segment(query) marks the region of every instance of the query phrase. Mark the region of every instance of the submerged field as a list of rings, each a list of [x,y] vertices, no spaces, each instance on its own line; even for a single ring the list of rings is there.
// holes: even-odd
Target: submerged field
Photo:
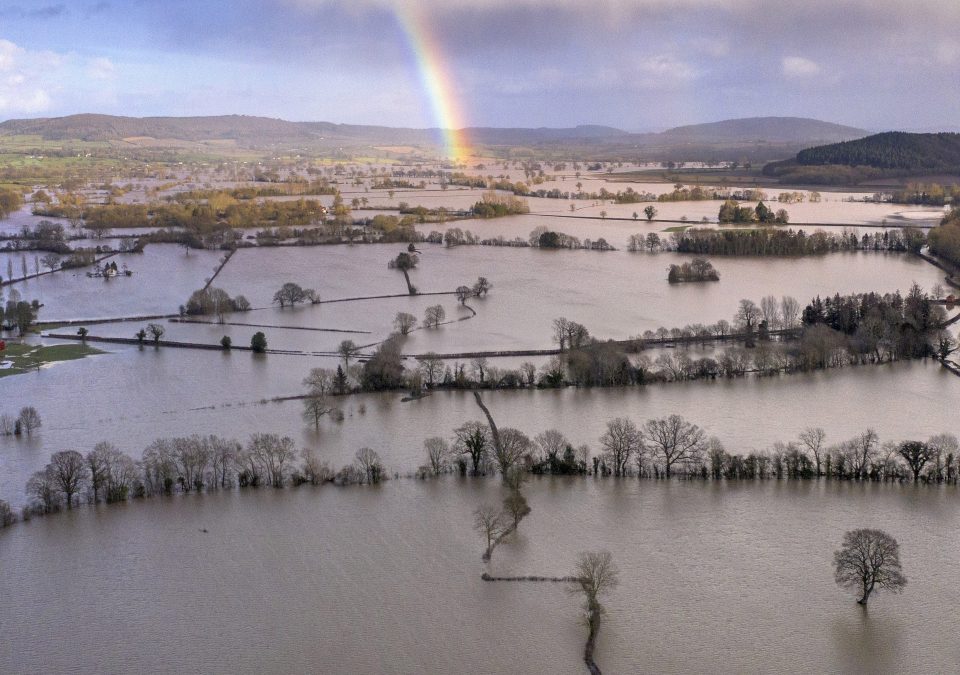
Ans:
[[[380,453],[389,480],[377,486],[247,490],[86,507],[24,523],[0,534],[0,624],[13,650],[0,650],[0,672],[119,670],[142,660],[156,672],[262,670],[352,672],[581,672],[584,631],[580,601],[559,584],[487,583],[479,575],[568,575],[580,550],[609,548],[621,571],[622,585],[609,599],[596,657],[607,672],[948,672],[957,658],[956,584],[941,572],[958,553],[952,535],[960,523],[956,487],[807,481],[666,481],[535,476],[525,491],[533,512],[484,567],[472,513],[480,502],[500,502],[504,489],[496,478],[411,478],[425,462],[424,441],[482,416],[470,392],[442,390],[405,402],[405,391],[345,395],[315,426],[303,418],[303,379],[312,367],[336,368],[338,343],[348,338],[361,346],[362,359],[391,334],[398,311],[421,318],[431,304],[445,307],[447,324],[412,332],[400,342],[406,369],[427,351],[449,355],[447,366],[468,361],[459,352],[552,349],[554,318],[582,322],[597,339],[626,339],[659,329],[732,320],[741,299],[794,296],[803,306],[815,296],[934,287],[944,273],[914,255],[862,252],[796,258],[714,257],[719,283],[668,285],[666,268],[692,259],[677,253],[628,253],[627,237],[676,226],[631,218],[642,205],[574,204],[576,218],[565,218],[566,200],[532,200],[533,215],[452,223],[484,237],[522,237],[541,224],[581,238],[605,237],[617,252],[424,245],[410,281],[424,294],[410,297],[402,273],[386,266],[407,244],[239,249],[212,284],[249,300],[253,310],[172,322],[181,304],[211,278],[224,253],[151,243],[145,253],[115,255],[133,274],[110,279],[88,277],[85,270],[59,272],[4,288],[41,303],[42,321],[89,320],[90,345],[34,336],[9,348],[0,377],[0,415],[30,404],[43,416],[43,425],[29,435],[0,437],[0,497],[21,508],[29,501],[23,485],[59,449],[86,451],[106,440],[137,460],[154,439],[207,433],[245,441],[256,432],[283,434],[336,469],[350,463],[361,446]],[[883,442],[926,437],[955,428],[950,402],[960,396],[960,379],[930,360],[785,375],[624,387],[487,391],[483,398],[499,424],[534,435],[553,427],[597,456],[606,423],[619,416],[637,421],[681,413],[734,453],[762,452],[812,426],[823,427],[832,446],[872,427]],[[865,613],[833,585],[829,561],[844,529],[880,525],[900,539],[909,586],[901,598],[878,598]],[[796,209],[796,220],[863,226],[936,222],[938,210],[843,202],[838,194]],[[245,347],[256,330],[266,333],[268,353],[98,343],[96,337],[129,339],[150,321],[162,325],[165,340],[216,346],[224,336]],[[478,191],[397,191],[394,196],[363,189],[372,207],[410,199],[428,206],[470,207]],[[317,290],[321,303],[280,309],[272,296],[287,281]],[[657,204],[663,219],[715,217],[717,202]],[[451,291],[482,276],[493,282],[492,291],[461,306]],[[566,174],[556,184],[616,188],[615,178]],[[34,254],[0,253],[0,271],[35,268]],[[490,367],[515,368],[528,357],[490,358]],[[134,202],[161,186],[155,181],[123,195]],[[113,636],[105,649],[75,650],[105,634]],[[23,210],[0,230],[38,220]],[[722,347],[696,345],[691,355],[716,355]],[[76,324],[49,328],[49,332],[76,335]],[[680,353],[671,346],[648,350],[649,355]]]
[[[17,649],[0,650],[0,671],[121,670],[132,661],[148,662],[154,672],[181,672],[185,665],[212,674],[248,670],[394,672],[580,673],[584,634],[580,598],[565,593],[565,584],[490,583],[479,580],[485,566],[494,574],[568,574],[578,551],[609,548],[621,571],[621,585],[604,601],[608,611],[596,650],[603,672],[949,672],[960,656],[955,639],[960,623],[953,608],[960,599],[953,575],[942,573],[960,553],[954,534],[960,520],[955,488],[837,483],[694,483],[537,478],[525,489],[533,512],[486,566],[480,562],[481,540],[469,527],[476,504],[501,498],[499,480],[449,480],[391,481],[377,488],[266,490],[153,500],[118,508],[84,509],[5,532],[0,547],[0,591],[5,599],[5,636]],[[863,525],[880,525],[900,539],[908,585],[902,596],[877,596],[866,613],[832,583],[831,555],[844,530]],[[111,634],[109,649],[75,649]]]

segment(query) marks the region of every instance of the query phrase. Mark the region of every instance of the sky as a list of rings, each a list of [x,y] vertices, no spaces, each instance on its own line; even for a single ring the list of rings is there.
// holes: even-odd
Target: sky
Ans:
[[[873,130],[957,128],[960,121],[960,0],[83,0],[0,0],[0,119],[55,116],[86,112],[136,116],[243,114],[302,120],[415,127],[455,126],[548,127],[600,124],[640,131],[739,117],[775,115],[811,117]]]

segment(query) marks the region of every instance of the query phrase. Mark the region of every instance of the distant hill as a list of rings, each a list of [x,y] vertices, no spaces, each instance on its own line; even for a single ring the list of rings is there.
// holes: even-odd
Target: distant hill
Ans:
[[[336,124],[327,122],[293,122],[272,118],[236,115],[200,117],[153,117],[139,118],[91,114],[79,114],[64,117],[10,120],[0,123],[0,135],[37,135],[49,140],[111,141],[139,137],[188,141],[229,140],[266,143],[287,142],[301,142],[325,138],[380,143],[431,143],[436,141],[439,129],[416,129],[361,125]],[[497,145],[550,142],[617,137],[627,135],[624,131],[610,127],[585,125],[572,128],[539,128],[535,129],[474,127],[464,130],[474,143]]]
[[[960,176],[960,133],[927,133],[885,132],[860,139],[803,149],[793,159],[769,164],[764,167],[764,174],[779,178],[782,183],[794,182],[817,184],[857,184],[872,180],[938,177]]]
[[[757,117],[753,118],[736,119],[672,128],[658,135],[662,137],[693,142],[722,142],[749,141],[775,143],[822,143],[842,141],[859,138],[868,135],[867,131],[855,128],[808,118],[786,117]]]
[[[860,137],[867,133],[861,130],[811,119],[784,117],[762,117],[741,119],[678,127],[659,133],[630,133],[610,126],[584,125],[568,128],[508,128],[472,127],[463,130],[472,144],[490,148],[527,148],[530,155],[567,157],[588,156],[599,159],[692,160],[748,159],[755,162],[790,157],[805,146]],[[141,144],[146,139],[156,139],[158,147],[169,141],[200,143],[230,141],[247,148],[333,149],[364,146],[411,146],[423,149],[436,147],[440,136],[439,129],[417,129],[315,122],[294,122],[272,118],[236,115],[201,117],[154,117],[138,118],[91,114],[79,114],[65,117],[11,120],[0,123],[0,138],[6,135],[36,135],[46,140],[59,141],[79,140],[117,143],[130,138]]]
[[[885,132],[857,140],[806,149],[797,154],[796,161],[799,165],[835,165],[858,166],[912,172],[932,172],[960,173],[960,133],[931,133],[919,134],[903,132]]]
[[[79,114],[65,117],[9,120],[0,124],[0,135],[38,135],[48,140],[66,140],[105,141],[136,137],[146,137],[192,141],[252,138],[256,137],[293,139],[309,137],[309,131],[302,129],[295,123],[277,119],[236,115],[204,117],[155,117],[139,118],[92,114]]]

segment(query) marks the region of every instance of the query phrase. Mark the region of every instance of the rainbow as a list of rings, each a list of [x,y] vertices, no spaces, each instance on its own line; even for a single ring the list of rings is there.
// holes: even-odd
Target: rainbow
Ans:
[[[455,162],[465,161],[470,149],[470,143],[465,132],[464,116],[454,93],[453,78],[445,66],[446,62],[442,50],[429,25],[414,2],[402,2],[395,3],[397,20],[406,36],[416,62],[420,80],[429,99],[435,123],[439,127],[445,152],[448,158]]]

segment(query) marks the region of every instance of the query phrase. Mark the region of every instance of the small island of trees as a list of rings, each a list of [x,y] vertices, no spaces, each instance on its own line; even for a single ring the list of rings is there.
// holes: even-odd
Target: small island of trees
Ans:
[[[719,281],[719,273],[708,260],[701,258],[695,258],[691,261],[680,264],[671,264],[669,268],[668,277],[669,283],[696,282]]]

